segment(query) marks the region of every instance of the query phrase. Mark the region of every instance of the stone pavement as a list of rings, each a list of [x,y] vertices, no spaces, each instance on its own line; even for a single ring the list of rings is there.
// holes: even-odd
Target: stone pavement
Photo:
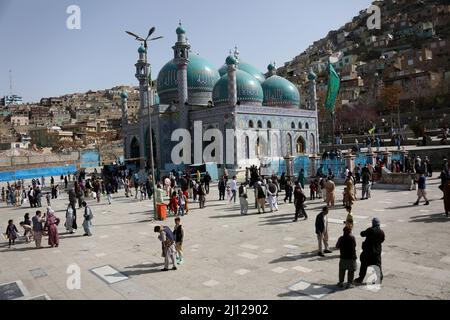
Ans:
[[[431,206],[412,207],[412,203],[416,200],[415,192],[373,190],[373,199],[355,202],[355,234],[359,250],[363,239],[358,234],[370,225],[372,217],[379,217],[387,238],[383,246],[383,270],[385,277],[382,287],[363,286],[348,290],[340,290],[335,285],[338,279],[338,250],[322,258],[316,256],[317,241],[314,231],[314,220],[324,204],[319,200],[307,202],[309,220],[292,223],[294,206],[284,204],[280,196],[280,212],[256,215],[252,205],[249,216],[240,216],[238,203],[234,206],[224,201],[217,201],[218,197],[215,186],[207,199],[207,207],[199,211],[197,203],[192,204],[190,214],[181,219],[185,228],[185,263],[175,271],[162,273],[161,245],[152,229],[157,222],[153,222],[150,213],[152,201],[141,202],[125,198],[122,191],[114,197],[112,205],[108,205],[105,198],[100,205],[89,199],[95,217],[92,237],[82,237],[81,211],[78,220],[80,228],[74,235],[66,234],[63,226],[67,195],[52,204],[62,222],[59,227],[61,247],[36,250],[33,245],[20,242],[11,250],[3,240],[0,244],[0,298],[37,299],[223,299],[231,300],[254,299],[450,299],[450,239],[449,230],[450,220],[443,215],[443,205],[437,179],[429,181]],[[338,187],[338,206],[330,212],[330,244],[334,246],[343,229],[342,222],[346,215],[341,203],[343,187]],[[0,226],[3,233],[8,219],[14,219],[17,227],[27,211],[33,216],[36,209],[24,208],[7,208],[0,203]],[[68,266],[77,264],[81,271],[81,290],[69,290],[67,286]],[[162,223],[174,227],[173,217]]]

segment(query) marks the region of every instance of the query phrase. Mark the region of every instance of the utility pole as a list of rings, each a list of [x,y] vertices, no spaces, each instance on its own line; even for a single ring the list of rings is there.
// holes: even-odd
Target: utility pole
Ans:
[[[128,31],[126,33],[134,37],[138,41],[144,44],[143,50],[139,49],[140,61],[136,66],[138,68],[136,76],[140,82],[141,98],[141,112],[146,102],[148,111],[149,133],[150,157],[152,179],[153,197],[154,217],[155,221],[157,218],[156,195],[155,179],[156,179],[154,167],[153,148],[152,126],[151,117],[151,106],[153,99],[150,100],[148,73],[150,66],[148,63],[147,55],[148,51],[148,42],[163,38],[162,36],[151,38],[149,37],[155,32],[155,27],[151,27],[146,38],[140,37],[140,36]],[[145,129],[141,131],[141,140],[145,139]],[[142,128],[144,128],[144,123],[143,114],[141,113],[141,120],[140,118]],[[142,157],[142,149],[141,152],[141,170],[145,161]],[[141,143],[141,148],[146,145]]]
[[[334,150],[335,146],[335,113],[334,108],[332,112],[331,111],[332,123],[332,147]]]

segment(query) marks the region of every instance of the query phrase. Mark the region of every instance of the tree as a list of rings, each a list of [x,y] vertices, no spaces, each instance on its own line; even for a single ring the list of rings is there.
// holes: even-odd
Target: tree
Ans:
[[[380,99],[383,104],[385,109],[388,110],[391,115],[391,126],[393,129],[394,119],[394,112],[396,109],[399,113],[400,100],[400,96],[402,92],[402,90],[399,86],[395,85],[390,85],[392,86],[384,86],[381,90],[380,95]],[[398,125],[400,126],[400,122]]]

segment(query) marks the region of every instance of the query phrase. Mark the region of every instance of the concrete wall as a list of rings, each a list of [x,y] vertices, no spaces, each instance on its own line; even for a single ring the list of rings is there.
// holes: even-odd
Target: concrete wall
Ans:
[[[36,168],[41,167],[45,168],[55,166],[63,166],[69,164],[77,164],[80,158],[80,152],[72,152],[68,154],[48,155],[24,156],[4,157],[0,158],[0,171],[8,171],[20,169]]]

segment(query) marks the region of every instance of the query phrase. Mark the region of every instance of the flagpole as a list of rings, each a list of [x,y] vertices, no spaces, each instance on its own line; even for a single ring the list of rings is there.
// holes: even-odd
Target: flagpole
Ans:
[[[332,123],[332,147],[334,150],[335,146],[335,113],[334,108],[332,112],[331,111]]]

